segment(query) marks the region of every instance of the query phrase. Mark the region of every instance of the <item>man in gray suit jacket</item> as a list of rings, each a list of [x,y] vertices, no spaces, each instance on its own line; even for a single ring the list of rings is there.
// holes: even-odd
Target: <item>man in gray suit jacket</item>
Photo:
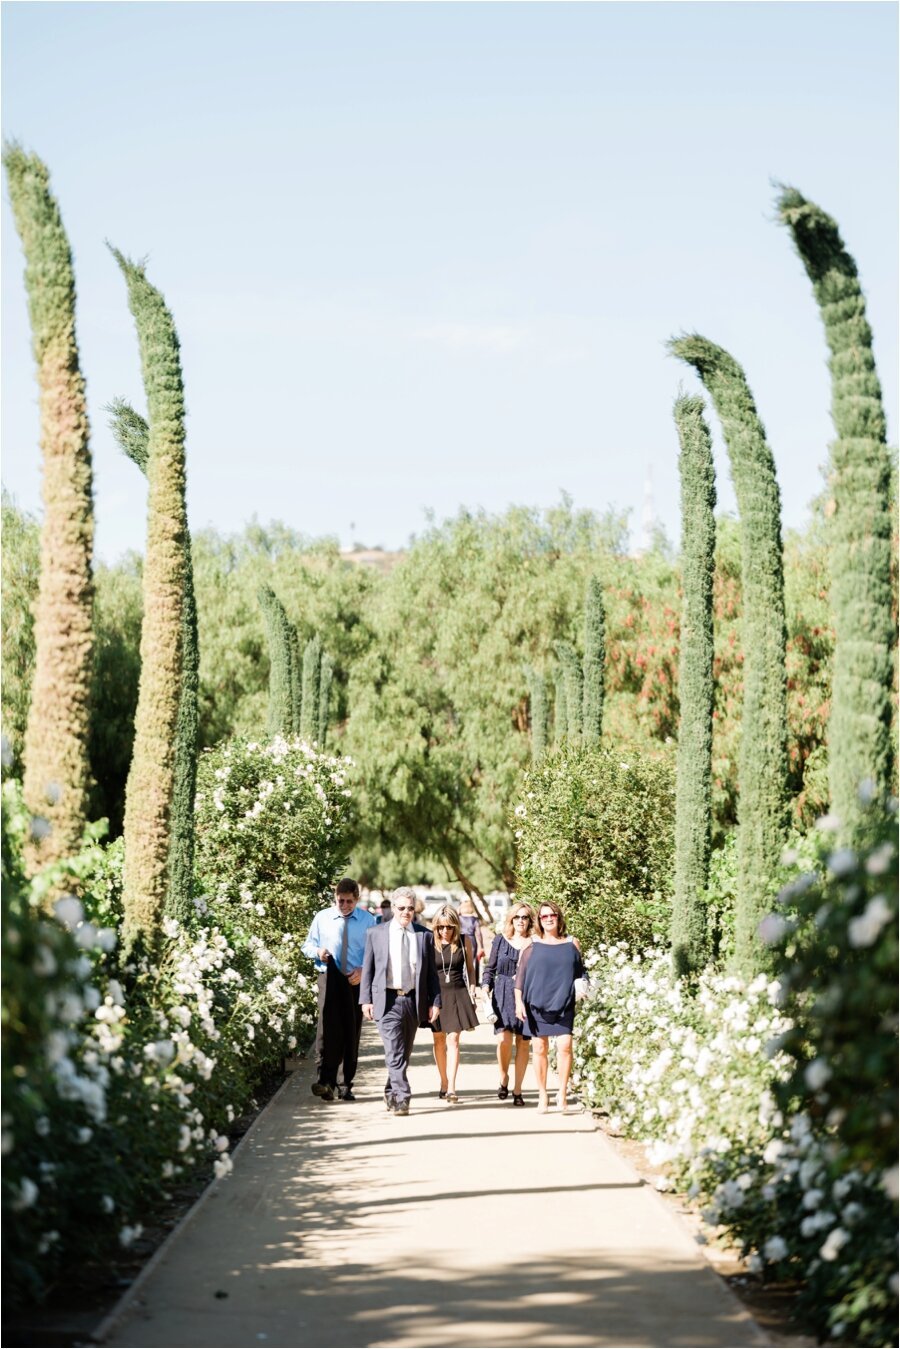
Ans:
[[[431,933],[414,925],[415,895],[411,889],[402,886],[392,894],[392,922],[370,927],[366,935],[366,946],[361,975],[359,1000],[364,1018],[376,1021],[384,1047],[388,1078],[385,1099],[389,1110],[396,1115],[408,1115],[411,1092],[408,1079],[408,1065],[417,1028],[437,1019],[441,1002]]]

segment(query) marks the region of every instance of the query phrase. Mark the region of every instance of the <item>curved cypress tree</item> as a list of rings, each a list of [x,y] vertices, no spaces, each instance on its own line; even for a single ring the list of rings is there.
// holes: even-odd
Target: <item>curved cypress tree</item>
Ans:
[[[703,416],[704,404],[700,397],[680,397],[675,403],[674,414],[679,437],[682,529],[681,542],[683,598],[680,643],[679,691],[680,715],[676,770],[675,881],[670,933],[677,972],[701,968],[706,952],[705,906],[698,896],[707,885],[711,842],[712,810],[711,774],[714,689],[713,668],[713,584],[715,565],[715,476],[710,435]]]
[[[548,709],[546,693],[546,683],[543,675],[532,667],[528,667],[527,674],[529,689],[531,746],[531,756],[534,763],[540,762],[546,752],[548,737]]]
[[[738,847],[740,869],[735,938],[736,963],[746,971],[758,967],[764,950],[756,938],[757,927],[768,906],[768,889],[783,850],[787,827],[788,789],[785,649],[786,632],[779,492],[774,461],[743,370],[730,354],[697,334],[672,340],[669,349],[695,369],[711,398],[721,422],[729,456],[741,524],[743,614],[744,690],[739,768]]]
[[[309,742],[315,742],[319,728],[319,707],[320,673],[322,646],[320,637],[316,634],[308,641],[304,650],[302,680],[301,735]]]
[[[872,337],[855,262],[847,252],[834,220],[794,188],[783,187],[778,200],[779,218],[788,228],[814,288],[830,353],[832,417],[838,437],[831,448],[834,513],[829,522],[832,602],[835,625],[833,697],[829,728],[829,775],[833,810],[851,827],[860,812],[859,783],[871,777],[884,791],[890,787],[892,754],[891,715],[893,622],[891,592],[891,520],[890,497],[891,459],[887,445],[882,393],[875,366]]]
[[[321,654],[320,667],[318,717],[318,742],[320,747],[324,746],[326,741],[329,715],[329,705],[333,671],[333,663],[329,654],[323,650]]]
[[[291,627],[282,604],[270,586],[262,586],[257,593],[265,617],[270,657],[268,718],[268,732],[273,735],[290,735],[294,730],[294,689]]]
[[[193,914],[194,800],[196,792],[197,744],[199,725],[199,640],[190,533],[185,527],[184,585],[182,630],[182,680],[178,714],[176,754],[169,859],[169,871],[165,911],[185,924]],[[145,419],[123,400],[115,399],[107,408],[111,415],[110,427],[121,449],[146,476],[148,467],[150,429]]]
[[[602,588],[598,577],[593,576],[589,579],[585,600],[584,654],[583,661],[583,717],[582,736],[585,744],[599,744],[602,732],[605,672],[605,615]]]
[[[570,742],[580,745],[582,738],[582,706],[583,702],[582,667],[574,648],[569,642],[559,641],[554,643],[554,648],[563,669],[565,677],[566,735]]]
[[[90,771],[88,747],[92,661],[93,537],[92,470],[84,378],[80,371],[75,329],[75,285],[71,251],[44,163],[15,145],[6,144],[3,155],[13,212],[26,260],[25,280],[40,395],[43,517],[39,587],[35,610],[35,669],[24,741],[24,797],[32,814],[46,818],[51,827],[45,837],[32,839],[26,852],[29,871],[77,850],[87,817]]]
[[[133,756],[126,789],[123,941],[126,951],[154,946],[167,897],[182,679],[187,527],[185,499],[184,394],[178,339],[173,319],[160,292],[147,280],[143,266],[126,259],[117,249],[111,250],[126,280],[130,310],[135,320],[148,410],[148,526],[143,578],[144,613],[141,636],[141,666]]]

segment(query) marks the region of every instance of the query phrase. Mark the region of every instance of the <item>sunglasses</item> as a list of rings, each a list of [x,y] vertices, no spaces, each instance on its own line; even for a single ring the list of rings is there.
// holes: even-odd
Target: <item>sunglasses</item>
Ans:
[[[545,922],[551,920],[555,921],[558,919],[558,915],[554,913],[540,913],[539,916],[540,920]]]
[[[454,924],[437,924],[436,926],[438,931],[454,930]]]
[[[356,897],[352,896],[340,896],[336,899],[338,904],[355,904],[357,901]]]
[[[395,911],[399,913],[404,913],[406,912],[411,913],[415,912],[414,906],[397,906]]]

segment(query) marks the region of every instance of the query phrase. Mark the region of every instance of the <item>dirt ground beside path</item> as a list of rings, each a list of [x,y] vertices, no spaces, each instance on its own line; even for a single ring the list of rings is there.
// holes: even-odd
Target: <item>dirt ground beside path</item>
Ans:
[[[236,1155],[234,1174],[216,1184],[158,1254],[102,1330],[110,1346],[420,1346],[462,1346],[762,1345],[771,1343],[706,1263],[687,1231],[598,1131],[590,1114],[536,1114],[533,1084],[524,1111],[498,1099],[492,1028],[481,1027],[464,1038],[458,1107],[438,1102],[428,1032],[419,1033],[412,1069],[413,1103],[408,1118],[387,1115],[382,1100],[384,1068],[376,1033],[365,1030],[355,1103],[323,1104],[309,1093],[309,1068],[295,1072],[256,1122]]]

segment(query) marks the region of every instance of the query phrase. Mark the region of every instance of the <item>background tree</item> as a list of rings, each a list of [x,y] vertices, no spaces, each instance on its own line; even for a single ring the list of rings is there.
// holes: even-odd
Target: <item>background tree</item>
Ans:
[[[302,721],[302,672],[303,668],[299,634],[295,625],[288,622],[288,636],[290,656],[291,730],[294,735],[300,735]]]
[[[723,428],[731,466],[741,524],[744,679],[738,801],[740,885],[735,931],[736,963],[747,969],[758,967],[761,949],[755,933],[767,907],[767,898],[784,846],[788,816],[786,677],[786,632],[779,492],[772,455],[743,370],[730,354],[702,337],[695,335],[672,340],[669,350],[694,367],[712,399]]]
[[[830,352],[832,416],[838,439],[831,446],[831,484],[834,508],[830,524],[831,592],[835,629],[832,715],[829,724],[829,773],[833,808],[846,824],[853,824],[860,815],[859,784],[865,778],[873,779],[883,791],[890,787],[893,743],[891,732],[893,672],[891,650],[897,625],[892,615],[890,478],[891,466],[881,388],[875,366],[872,336],[855,262],[846,249],[834,220],[794,188],[783,187],[778,200],[779,219],[787,226],[813,286]]]
[[[675,879],[670,935],[676,967],[680,973],[701,967],[707,954],[705,911],[701,893],[707,885],[712,831],[712,800],[711,787],[713,707],[713,582],[715,566],[715,476],[710,435],[704,420],[702,398],[681,397],[675,403],[674,414],[679,437],[682,529],[681,554],[683,589],[679,677],[680,719],[676,770]]]
[[[84,379],[80,370],[75,328],[75,285],[71,250],[44,163],[15,144],[6,144],[3,155],[13,213],[26,260],[25,280],[40,395],[41,445],[43,452],[41,562],[34,628],[35,668],[24,741],[24,797],[31,812],[50,821],[50,832],[30,842],[27,860],[31,869],[77,850],[87,817],[90,776],[88,753],[92,660],[93,534],[92,471]]]
[[[0,556],[2,571],[2,618],[3,622],[0,691],[2,698],[2,725],[4,741],[3,771],[21,779],[25,729],[31,694],[35,649],[33,604],[37,595],[40,571],[40,527],[36,519],[18,509],[4,488],[2,498],[2,550]]]
[[[564,676],[566,720],[566,736],[571,744],[580,744],[582,740],[582,728],[583,686],[582,667],[574,647],[570,642],[558,641],[553,644]]]
[[[320,666],[318,719],[318,743],[321,748],[325,745],[328,731],[330,697],[333,674],[333,661],[327,652],[323,650],[321,654]]]
[[[182,668],[177,730],[177,738],[166,912],[184,923],[193,914],[194,801],[196,789],[198,728],[199,724],[199,652],[196,602],[194,590],[190,534],[186,525],[184,548],[184,588],[182,622]],[[146,476],[149,456],[149,428],[146,420],[123,400],[117,398],[109,407],[112,431],[122,450]]]
[[[598,577],[592,575],[588,582],[585,599],[583,674],[583,716],[582,735],[584,744],[594,744],[600,742],[602,731],[605,670],[605,620],[602,587]]]
[[[126,949],[153,946],[169,890],[169,835],[172,822],[182,678],[185,591],[188,543],[185,497],[184,395],[178,338],[173,319],[160,292],[147,280],[144,269],[112,249],[127,283],[129,305],[136,325],[148,412],[148,526],[143,581],[144,613],[141,637],[141,669],[133,757],[127,785],[124,827],[123,938]]]
[[[538,763],[546,752],[548,739],[548,709],[546,693],[546,682],[544,676],[533,667],[529,666],[527,672],[529,691],[530,724],[531,740],[531,758],[533,763]]]
[[[270,586],[261,586],[259,592],[259,600],[265,619],[269,650],[269,689],[268,730],[271,735],[290,735],[294,728],[294,698],[296,679],[294,664],[292,629],[283,606]]]
[[[322,644],[320,636],[316,633],[307,643],[304,650],[302,680],[301,735],[307,740],[312,742],[317,739],[319,727],[319,701],[321,670]]]

